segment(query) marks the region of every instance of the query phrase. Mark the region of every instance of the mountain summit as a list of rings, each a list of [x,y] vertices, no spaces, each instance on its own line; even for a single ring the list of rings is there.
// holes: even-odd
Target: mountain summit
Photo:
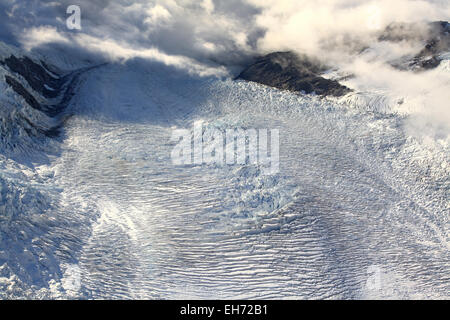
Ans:
[[[258,58],[256,62],[244,70],[237,78],[263,84],[277,88],[296,92],[313,93],[320,95],[343,96],[352,90],[334,80],[326,79],[320,75],[326,71],[326,67],[319,62],[315,60],[305,56],[298,55],[292,52],[275,52],[262,57]]]

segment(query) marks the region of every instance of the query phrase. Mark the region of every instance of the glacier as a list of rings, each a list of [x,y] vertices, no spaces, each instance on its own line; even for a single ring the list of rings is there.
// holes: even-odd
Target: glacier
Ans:
[[[404,299],[449,298],[449,151],[448,137],[423,138],[409,134],[409,107],[418,101],[392,95],[381,88],[372,91],[358,90],[341,97],[323,97],[285,92],[258,84],[211,76],[198,76],[161,63],[136,58],[124,62],[92,63],[29,53],[2,44],[0,58],[29,56],[35,63],[55,66],[47,72],[52,78],[68,77],[57,97],[48,99],[5,66],[0,66],[1,140],[0,165],[0,298],[103,299]],[[274,128],[280,131],[280,172],[270,176],[264,175],[258,166],[247,165],[213,166],[173,166],[169,155],[174,145],[170,140],[173,129],[191,128],[197,120],[215,128]],[[53,104],[61,108],[55,117],[33,108],[5,82],[6,76],[15,77],[40,103]],[[445,55],[437,71],[443,77],[449,77],[448,59]],[[379,286],[369,286],[370,271],[378,270]],[[49,129],[60,127],[60,133],[50,137],[35,128]],[[63,98],[70,91],[70,99]]]

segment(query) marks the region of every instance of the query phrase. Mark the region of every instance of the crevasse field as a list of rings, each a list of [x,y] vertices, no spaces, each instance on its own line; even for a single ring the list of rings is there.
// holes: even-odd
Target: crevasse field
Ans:
[[[449,140],[438,136],[430,138],[411,134],[408,98],[402,104],[381,89],[375,92],[357,91],[339,99],[294,94],[247,82],[190,75],[174,68],[136,59],[123,63],[111,63],[80,71],[73,84],[76,93],[64,111],[64,127],[60,137],[35,139],[14,126],[23,119],[22,113],[43,126],[55,120],[34,112],[1,80],[1,90],[2,114],[2,153],[0,157],[0,298],[189,299],[288,299],[449,298]],[[280,129],[280,172],[274,175],[263,175],[260,167],[252,165],[195,165],[175,166],[170,156],[175,143],[170,141],[173,129],[190,129],[200,120],[209,128],[259,128]],[[435,72],[449,76],[449,60],[445,60]]]

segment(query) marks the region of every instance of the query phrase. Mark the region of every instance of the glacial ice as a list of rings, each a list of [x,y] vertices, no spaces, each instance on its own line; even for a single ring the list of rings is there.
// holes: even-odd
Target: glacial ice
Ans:
[[[76,82],[76,93],[64,112],[66,118],[61,139],[26,135],[24,115],[31,122],[46,125],[53,120],[30,108],[0,80],[2,113],[0,175],[0,298],[231,298],[448,298],[449,286],[449,152],[448,139],[422,140],[406,133],[407,111],[399,114],[397,100],[384,92],[355,92],[341,98],[326,98],[294,94],[243,81],[195,76],[155,63],[137,60],[119,64],[112,63],[84,72]],[[190,128],[199,120],[219,128],[274,128],[280,130],[280,172],[272,176],[262,175],[259,167],[250,165],[216,166],[174,166],[170,161],[171,135],[173,128]],[[368,287],[369,270],[379,270],[380,287]],[[0,68],[2,78],[8,71]]]

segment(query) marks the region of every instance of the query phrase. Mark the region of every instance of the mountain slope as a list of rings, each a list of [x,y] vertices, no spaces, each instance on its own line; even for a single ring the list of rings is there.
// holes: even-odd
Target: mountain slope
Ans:
[[[271,86],[279,89],[297,92],[314,93],[321,95],[341,96],[346,94],[352,90],[340,84],[335,80],[325,79],[320,74],[326,72],[326,67],[319,62],[305,56],[301,57],[292,52],[275,52],[262,57],[258,58],[256,62],[241,72],[241,74],[236,78],[255,82]]]

